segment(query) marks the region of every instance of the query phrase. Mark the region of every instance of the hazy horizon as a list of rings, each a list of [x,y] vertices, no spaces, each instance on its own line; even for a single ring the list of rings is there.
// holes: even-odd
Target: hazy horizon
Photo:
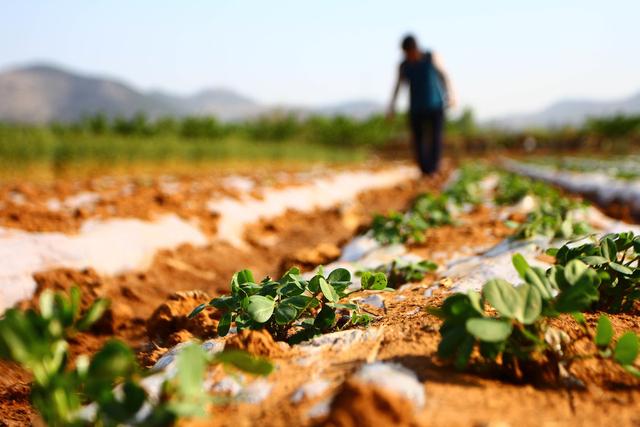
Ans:
[[[372,100],[386,105],[400,56],[398,42],[405,32],[414,32],[423,45],[441,53],[458,93],[460,106],[470,105],[481,119],[536,110],[562,98],[616,99],[640,92],[640,56],[634,54],[640,34],[634,19],[640,12],[640,2],[615,1],[606,5],[593,1],[568,1],[560,6],[549,0],[526,6],[505,1],[492,1],[479,5],[470,0],[432,6],[411,0],[389,4],[376,0],[365,5],[345,4],[333,0],[317,4],[282,1],[265,2],[249,1],[222,4],[194,1],[181,5],[144,0],[131,4],[121,1],[87,3],[69,0],[52,3],[37,1],[6,5],[0,19],[0,69],[32,63],[48,63],[81,73],[115,78],[145,91],[160,90],[184,95],[208,88],[227,88],[265,104],[316,106],[355,100]]]

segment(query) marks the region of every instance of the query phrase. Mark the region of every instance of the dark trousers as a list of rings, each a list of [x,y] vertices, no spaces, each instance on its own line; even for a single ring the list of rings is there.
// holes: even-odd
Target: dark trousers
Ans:
[[[436,110],[424,112],[409,112],[409,118],[416,159],[423,174],[432,174],[438,171],[442,149],[444,114],[443,110]]]

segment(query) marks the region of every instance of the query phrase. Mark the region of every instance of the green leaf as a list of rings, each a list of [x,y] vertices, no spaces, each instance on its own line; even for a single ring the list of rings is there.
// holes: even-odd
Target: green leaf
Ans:
[[[466,321],[466,330],[471,334],[481,341],[484,341],[494,343],[506,340],[510,335],[512,331],[512,325],[510,322],[493,318],[473,318]]]
[[[606,264],[610,261],[608,259],[601,256],[597,256],[593,255],[595,256],[586,256],[581,258],[581,261],[591,266],[596,266]]]
[[[502,316],[509,318],[515,318],[521,305],[520,297],[514,287],[506,281],[501,279],[494,279],[487,282],[484,286],[482,291],[485,298]]]
[[[301,295],[297,295],[282,300],[280,304],[287,304],[292,306],[299,310],[304,310],[309,306],[313,304],[312,300],[316,299],[310,296]]]
[[[386,288],[387,284],[387,279],[385,274],[381,272],[372,273],[370,272],[363,272],[361,279],[361,287],[366,290],[382,290]]]
[[[357,310],[358,306],[355,304],[350,304],[332,303],[327,303],[326,305],[335,309],[353,310]]]
[[[472,290],[470,290],[467,294],[470,305],[476,310],[478,314],[483,315],[484,313],[484,302],[480,293],[476,291]]]
[[[234,274],[233,278],[232,280],[237,283],[241,285],[241,284],[250,283],[255,283],[254,277],[251,271],[247,269],[244,269]]]
[[[538,291],[543,299],[547,300],[552,298],[552,288],[550,284],[549,280],[545,274],[541,269],[537,268],[529,268],[525,273],[524,278],[525,282],[535,287]]]
[[[505,342],[492,343],[484,341],[480,341],[480,352],[483,357],[491,360],[495,360],[504,349]]]
[[[601,315],[598,320],[594,341],[597,346],[601,348],[605,348],[608,347],[613,337],[614,331],[610,319],[605,315]]]
[[[327,300],[332,302],[336,302],[340,299],[337,293],[333,287],[326,281],[324,277],[320,277],[319,279],[319,283],[320,289]]]
[[[247,310],[253,321],[260,323],[265,323],[269,320],[273,313],[274,309],[274,300],[268,297],[260,295],[253,295],[249,297],[249,302]]]
[[[571,315],[578,324],[582,326],[585,326],[587,322],[586,323],[586,318],[583,313],[579,312],[572,312]]]
[[[268,375],[273,371],[274,367],[272,363],[268,360],[263,358],[253,356],[241,350],[225,350],[214,355],[214,361],[223,364],[232,366],[247,373],[264,376]]]
[[[71,304],[64,294],[56,292],[54,295],[54,312],[56,313],[55,317],[61,322],[64,327],[68,327],[72,325],[74,318],[74,314],[72,313]]]
[[[217,309],[225,311],[232,311],[237,309],[237,304],[238,302],[237,297],[227,295],[212,299],[209,304],[210,305]]]
[[[616,261],[617,257],[617,248],[615,242],[609,237],[605,237],[601,242],[601,247],[602,255],[610,261]]]
[[[80,290],[77,286],[73,286],[70,290],[69,298],[72,316],[74,320],[77,316],[79,312],[81,300],[81,294]]]
[[[196,316],[206,308],[210,305],[209,304],[203,303],[193,309],[191,313],[188,316],[189,319],[193,318]]]
[[[578,260],[572,260],[567,263],[564,269],[564,274],[565,278],[571,285],[575,285],[579,281],[583,274],[587,271],[589,267],[584,263]]]
[[[178,388],[183,397],[187,397],[201,395],[203,388],[203,382],[208,360],[205,350],[199,345],[194,343],[190,343],[181,350],[176,358],[177,373],[176,376]]]
[[[566,313],[584,311],[588,309],[591,305],[593,303],[599,299],[599,294],[597,289],[593,284],[583,281],[574,286],[571,286],[563,291],[557,296],[556,301],[555,308],[560,312]]]
[[[632,375],[633,375],[638,378],[640,378],[640,370],[634,366],[632,365],[622,365],[623,369],[624,369],[629,373]]]
[[[231,312],[227,312],[222,315],[217,327],[217,332],[218,336],[223,337],[227,335],[230,329],[230,328],[232,321],[232,314]]]
[[[632,332],[627,332],[620,337],[615,347],[613,357],[615,361],[622,365],[632,365],[638,355],[640,344],[638,340],[638,336]]]
[[[338,282],[339,283],[349,283],[351,280],[351,274],[347,269],[343,268],[337,268],[330,273],[327,278],[327,281],[330,283]]]
[[[361,274],[361,288],[365,290],[369,290],[369,285],[373,280],[373,272],[369,271],[363,271]]]
[[[106,299],[96,299],[92,304],[87,311],[81,318],[78,322],[77,325],[78,330],[85,330],[91,327],[96,321],[100,319],[110,305],[110,301]]]
[[[281,302],[275,309],[275,317],[276,323],[280,325],[284,325],[289,323],[295,320],[298,314],[298,310],[293,306],[287,303]]]
[[[512,258],[512,262],[520,277],[524,279],[525,277],[526,272],[530,269],[530,267],[526,260],[520,253],[515,253]]]
[[[450,327],[444,331],[441,329],[442,338],[438,345],[437,353],[440,358],[445,359],[451,359],[464,339],[470,335],[467,332],[464,324]]]
[[[320,290],[320,279],[324,276],[318,275],[316,275],[309,281],[308,286],[309,291],[313,293],[314,294],[318,293]]]
[[[336,314],[334,309],[326,305],[325,304],[317,315],[314,321],[314,326],[322,330],[326,330],[331,328],[335,321]]]
[[[39,303],[40,313],[43,318],[48,319],[52,318],[54,310],[54,292],[49,289],[45,289],[41,294],[39,298]]]
[[[535,322],[541,314],[542,308],[542,298],[540,293],[537,288],[528,284],[523,284],[516,289],[520,297],[522,304],[518,320],[525,324],[531,324]]]
[[[612,269],[624,275],[631,275],[633,274],[633,270],[623,265],[619,264],[615,262],[610,262],[609,265]]]
[[[95,379],[102,379],[112,381],[121,378],[125,378],[131,375],[137,371],[137,365],[134,352],[127,345],[117,340],[109,340],[102,348],[92,359],[89,369],[89,377]]]
[[[557,254],[559,250],[558,248],[550,248],[545,251],[545,252],[547,255],[555,257]]]
[[[458,347],[455,357],[454,366],[458,369],[462,370],[466,367],[469,361],[475,343],[475,339],[471,335],[467,335],[462,341]]]

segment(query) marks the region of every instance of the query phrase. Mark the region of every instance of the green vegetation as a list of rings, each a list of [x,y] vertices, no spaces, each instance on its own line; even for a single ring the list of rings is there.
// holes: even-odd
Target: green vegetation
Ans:
[[[558,190],[546,183],[539,181],[517,174],[503,171],[500,175],[494,198],[495,202],[499,205],[515,205],[527,196],[532,196],[542,200],[554,201],[562,197]]]
[[[537,203],[535,207],[521,224],[513,224],[516,229],[512,237],[517,240],[530,238],[536,236],[545,236],[551,238],[572,238],[587,235],[591,230],[587,223],[575,218],[576,211],[585,206],[584,202],[563,195],[551,185],[512,173],[502,171],[494,197],[496,204],[501,205],[511,205],[516,204],[528,196],[534,197]]]
[[[459,207],[469,204],[475,205],[481,203],[481,196],[480,181],[488,172],[486,167],[466,165],[459,170],[457,179],[440,195],[434,195],[429,193],[421,194],[414,200],[410,209],[404,213],[393,211],[385,215],[378,214],[374,216],[371,229],[375,239],[382,244],[407,243],[423,243],[425,238],[424,232],[430,228],[454,223],[454,216]]]
[[[429,228],[453,223],[453,221],[451,213],[447,205],[447,198],[443,195],[434,195],[426,193],[419,196],[414,200],[412,208],[408,211],[404,213],[396,212],[391,212],[385,216],[379,214],[374,216],[371,228],[375,239],[383,244],[406,243],[406,242],[417,243],[423,242],[425,238],[424,233]]]
[[[596,308],[611,312],[618,312],[618,304],[609,305],[609,289],[603,279],[610,279],[603,269],[594,268],[578,258],[589,261],[598,266],[614,264],[617,269],[623,270],[610,254],[603,261],[604,256],[594,254],[598,251],[585,248],[587,255],[580,251],[573,253],[565,246],[560,253],[563,261],[545,271],[536,267],[531,267],[521,255],[517,254],[513,257],[513,263],[524,283],[516,286],[501,279],[494,279],[487,282],[480,293],[474,291],[453,294],[446,299],[440,308],[431,308],[430,312],[443,319],[438,354],[441,358],[451,360],[460,369],[465,368],[471,360],[473,350],[477,348],[482,359],[490,361],[518,377],[525,366],[538,363],[557,363],[567,356],[561,350],[563,343],[558,341],[562,333],[549,325],[553,319],[563,314],[571,314],[584,329],[585,334],[589,335],[582,312]],[[610,357],[631,373],[640,377],[640,373],[633,365],[638,353],[638,337],[632,332],[624,334],[614,346],[612,342],[613,331],[607,318],[599,322],[594,341],[600,350],[599,357]],[[611,251],[616,250],[615,242],[620,242],[622,251],[634,238],[627,233],[604,238],[602,242]],[[491,310],[487,313],[485,304],[490,304]]]
[[[210,357],[198,344],[191,344],[182,350],[177,357],[175,377],[164,380],[160,395],[156,398],[150,397],[140,381],[154,373],[140,369],[132,349],[120,341],[110,339],[90,360],[85,354],[76,358],[74,369],[69,366],[70,357],[68,340],[98,321],[108,306],[108,300],[98,299],[81,315],[80,308],[80,291],[73,287],[68,298],[62,293],[46,291],[41,294],[38,310],[9,309],[0,321],[0,357],[16,362],[34,376],[31,394],[33,404],[47,424],[53,426],[80,426],[89,425],[110,426],[123,425],[165,426],[173,424],[178,418],[206,415],[206,408],[212,401],[202,386],[208,364],[223,364],[257,374],[266,375],[273,369],[270,363],[241,352],[224,352]],[[138,419],[140,411],[145,403],[151,404],[151,410]],[[95,408],[95,414],[83,413],[82,408],[91,405]]]
[[[379,115],[363,120],[355,120],[344,116],[300,118],[292,115],[275,115],[242,122],[221,122],[212,117],[160,118],[152,121],[142,114],[129,118],[109,118],[103,115],[91,116],[77,123],[58,123],[42,126],[0,123],[0,168],[16,172],[32,169],[49,169],[51,174],[57,175],[76,169],[100,170],[141,164],[152,164],[162,167],[179,163],[200,164],[236,161],[292,161],[357,162],[386,147],[393,148],[396,156],[399,141],[407,141],[408,135],[404,120],[389,122]],[[517,131],[483,128],[476,125],[472,110],[466,109],[460,116],[449,119],[446,127],[448,148],[455,156],[488,152],[494,154],[501,150],[521,150],[526,144],[529,149],[533,140],[534,150],[605,150],[623,153],[629,151],[640,138],[639,116],[627,116],[593,119],[579,129],[572,128]]]
[[[565,245],[560,248],[552,248],[547,252],[556,257],[557,266],[568,266],[572,261],[578,260],[589,266],[597,275],[598,299],[591,308],[613,313],[629,311],[633,306],[634,302],[640,299],[640,236],[635,236],[633,232],[626,232],[617,234],[609,234],[594,242],[575,246]]]
[[[381,265],[373,269],[359,271],[355,274],[361,276],[368,273],[382,273],[386,274],[388,287],[396,289],[401,285],[408,283],[421,281],[426,275],[437,270],[438,265],[431,261],[425,260],[414,262],[408,261],[401,258],[386,264]]]
[[[633,365],[640,351],[640,341],[635,333],[631,332],[626,332],[614,343],[613,338],[614,334],[614,330],[610,320],[607,316],[602,315],[598,321],[595,335],[593,339],[599,351],[599,356],[602,358],[611,359],[620,365],[628,372],[635,376],[640,378],[640,370]]]
[[[526,221],[518,226],[512,238],[515,239],[527,239],[537,235],[552,238],[562,238],[566,239],[580,236],[584,236],[591,232],[591,229],[587,223],[583,221],[575,219],[574,214],[576,210],[581,204],[566,198],[559,198],[554,203],[547,201],[541,201],[539,206],[535,208],[532,212],[528,214]]]
[[[0,124],[0,167],[14,170],[29,167],[49,168],[56,175],[78,167],[97,169],[144,163],[154,164],[191,163],[202,164],[235,161],[260,161],[281,162],[292,161],[359,162],[373,149],[398,136],[404,129],[401,123],[390,125],[381,117],[358,121],[342,117],[328,118],[314,117],[302,120],[289,116],[265,118],[239,123],[222,123],[211,117],[189,117],[182,119],[165,118],[150,122],[143,114],[129,119],[118,118],[110,120],[99,114],[76,124],[54,124],[44,127],[21,125]]]
[[[266,329],[276,339],[296,343],[309,339],[317,335],[360,324],[367,324],[372,320],[369,315],[361,313],[356,304],[344,304],[338,302],[350,294],[347,288],[352,284],[350,272],[341,268],[334,270],[326,277],[321,271],[309,280],[302,278],[298,269],[294,268],[286,272],[277,282],[266,276],[260,283],[256,283],[250,270],[238,271],[231,280],[231,294],[214,299],[208,304],[202,304],[194,309],[190,316],[194,316],[210,306],[222,311],[222,315],[217,331],[219,336],[225,336],[234,322],[238,331],[245,329]],[[387,286],[386,276],[381,273],[367,273],[361,275],[361,289],[382,290]]]
[[[584,202],[565,196],[549,184],[505,171],[495,171],[487,166],[467,164],[460,169],[457,178],[440,195],[422,194],[415,199],[410,209],[404,213],[393,211],[386,215],[374,214],[371,228],[373,237],[382,244],[411,243],[422,243],[425,239],[425,232],[430,228],[455,223],[455,218],[462,207],[480,205],[484,196],[481,181],[492,172],[499,175],[498,183],[492,197],[497,205],[515,205],[528,196],[533,197],[536,204],[533,210],[520,222],[509,221],[509,225],[515,229],[511,239],[528,239],[535,236],[545,236],[551,238],[571,238],[587,235],[591,230],[587,223],[576,218],[577,211],[586,206]]]

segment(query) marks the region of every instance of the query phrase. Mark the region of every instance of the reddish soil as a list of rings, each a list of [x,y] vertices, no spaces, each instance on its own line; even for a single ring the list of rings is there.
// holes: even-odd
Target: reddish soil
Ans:
[[[323,424],[328,427],[355,427],[418,426],[419,422],[416,418],[412,403],[404,398],[379,388],[353,380],[348,380],[342,387],[335,397],[328,418]]]
[[[264,333],[246,332],[228,338],[229,346],[272,358],[278,367],[267,381],[276,385],[261,404],[238,403],[215,406],[212,419],[183,421],[182,425],[245,426],[257,425],[274,426],[311,425],[353,426],[419,425],[423,426],[576,425],[597,426],[607,424],[630,426],[640,424],[640,382],[600,359],[577,360],[569,369],[570,374],[587,386],[583,388],[568,388],[560,381],[521,384],[489,366],[472,372],[458,372],[436,357],[440,321],[425,311],[426,307],[440,304],[445,293],[442,287],[427,298],[424,291],[433,285],[434,275],[401,291],[384,295],[385,309],[371,310],[380,316],[371,327],[383,330],[380,340],[327,351],[304,368],[298,361],[300,349],[281,345]],[[112,299],[112,305],[105,319],[90,332],[79,335],[71,344],[73,355],[95,352],[106,339],[114,336],[134,346],[145,364],[150,365],[172,344],[197,336],[211,336],[217,321],[215,312],[205,311],[191,321],[186,316],[193,307],[228,290],[230,276],[239,269],[251,268],[256,276],[277,275],[291,265],[312,266],[335,259],[339,254],[336,249],[369,223],[372,212],[404,208],[418,192],[437,189],[444,181],[444,176],[400,185],[392,189],[368,192],[350,207],[306,214],[291,211],[280,217],[253,225],[247,231],[248,249],[240,249],[219,241],[200,248],[185,245],[174,250],[159,252],[149,270],[105,278],[91,270],[81,271],[63,269],[37,274],[38,292],[48,288],[67,289],[75,283],[82,289],[85,306],[93,297],[102,296]],[[481,209],[462,216],[458,224],[429,230],[426,242],[411,249],[423,257],[442,262],[453,254],[469,253],[480,245],[489,247],[502,239],[511,232],[487,210]],[[359,383],[351,376],[364,362],[374,360],[398,363],[415,372],[426,393],[426,407],[416,413],[408,401],[388,391]],[[18,366],[0,361],[0,425],[21,426],[38,422],[29,402],[29,377]],[[314,378],[329,380],[330,387],[323,393],[294,404],[290,397],[298,387]],[[636,314],[612,316],[617,331],[630,329],[640,333]],[[327,415],[308,418],[308,410],[334,395]],[[570,318],[560,318],[556,325],[575,338],[580,337],[579,329]],[[578,339],[575,350],[593,352],[587,340]],[[35,222],[34,229],[46,229],[46,222]],[[588,315],[589,322],[594,325],[598,314]],[[20,305],[27,308],[37,297]]]
[[[185,314],[207,298],[203,294],[185,299],[185,292],[198,289],[213,297],[228,292],[230,279],[234,272],[246,268],[251,269],[257,277],[276,276],[297,260],[291,260],[291,254],[309,254],[318,253],[328,261],[337,258],[339,253],[326,248],[340,246],[350,239],[356,230],[366,227],[371,219],[371,211],[385,212],[391,209],[404,209],[419,192],[437,190],[445,181],[446,173],[433,178],[404,183],[391,188],[363,193],[348,209],[338,208],[310,213],[289,211],[283,216],[263,221],[246,229],[247,241],[253,243],[245,250],[223,242],[214,242],[203,247],[184,245],[174,250],[166,250],[158,253],[149,269],[143,272],[133,272],[114,277],[101,276],[91,269],[82,271],[59,269],[38,273],[35,277],[38,286],[35,297],[19,305],[24,308],[35,305],[39,295],[45,289],[67,290],[76,285],[81,288],[85,304],[99,296],[111,299],[111,305],[104,319],[89,333],[79,334],[71,344],[73,354],[96,352],[106,340],[113,337],[123,340],[139,350],[144,363],[152,364],[168,346],[191,338],[192,334],[210,331],[216,320],[186,322]],[[0,401],[0,421],[18,417],[11,425],[25,425],[34,414],[26,394],[20,399]],[[0,384],[0,394],[28,384],[28,377],[18,367],[12,366],[17,372],[16,377]],[[30,220],[13,225],[28,230],[46,231],[50,224],[30,214]],[[139,213],[152,207],[141,202]],[[167,332],[161,332],[162,325],[168,326]],[[172,321],[168,318],[174,314],[178,317]],[[76,224],[65,231],[78,228]],[[307,265],[314,260],[309,258]],[[65,228],[53,228],[59,231]]]

